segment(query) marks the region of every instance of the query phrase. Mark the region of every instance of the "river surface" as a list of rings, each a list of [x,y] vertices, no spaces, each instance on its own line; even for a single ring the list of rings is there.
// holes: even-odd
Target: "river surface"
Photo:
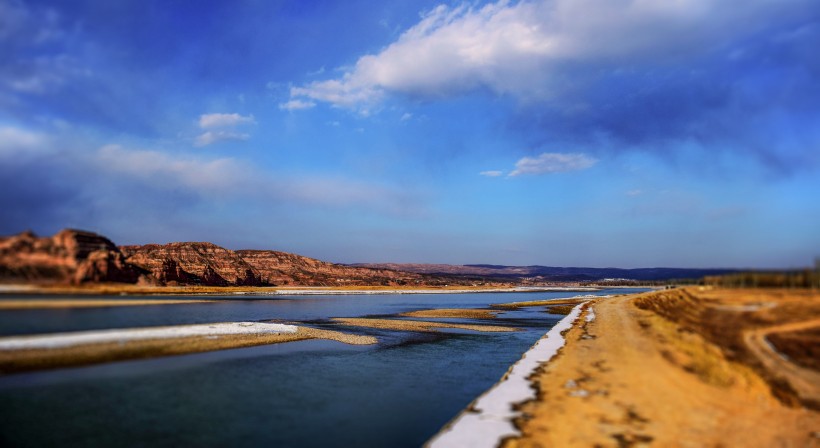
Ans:
[[[331,341],[307,341],[33,373],[0,376],[0,446],[52,446],[115,447],[174,446],[374,447],[418,447],[503,376],[507,369],[563,316],[548,314],[540,307],[505,313],[493,320],[447,320],[513,326],[522,331],[507,333],[484,333],[445,330],[439,333],[405,332],[345,327],[330,323],[330,317],[386,316],[419,309],[484,307],[490,304],[575,296],[574,292],[536,293],[409,294],[401,295],[218,297],[216,302],[153,306],[7,311],[0,312],[0,335],[12,335],[232,321],[264,321],[287,322],[377,336],[378,345],[353,346]],[[594,295],[621,294],[640,290],[601,290]]]

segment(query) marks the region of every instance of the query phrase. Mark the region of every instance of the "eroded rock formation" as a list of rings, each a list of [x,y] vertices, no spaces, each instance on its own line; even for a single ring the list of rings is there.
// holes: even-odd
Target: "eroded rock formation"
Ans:
[[[40,283],[65,283],[110,282],[136,283],[146,272],[127,262],[116,245],[105,237],[91,232],[69,229],[65,229],[51,237],[39,237],[29,231],[13,236],[0,239],[0,279]]]
[[[77,284],[117,282],[162,285],[245,286],[305,286],[422,285],[440,284],[442,280],[423,274],[376,268],[356,267],[330,263],[294,254],[268,250],[246,250],[232,251],[208,242],[188,242],[122,246],[118,247],[105,237],[90,232],[66,229],[51,237],[39,237],[30,232],[0,238],[0,282]]]

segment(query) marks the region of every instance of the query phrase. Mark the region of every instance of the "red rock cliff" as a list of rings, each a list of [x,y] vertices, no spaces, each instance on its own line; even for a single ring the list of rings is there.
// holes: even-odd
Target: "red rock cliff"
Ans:
[[[77,230],[64,229],[52,237],[38,237],[29,231],[0,240],[0,279],[7,281],[18,281],[48,283],[123,282],[128,283],[136,283],[145,272],[127,263],[118,248],[108,239],[95,233]]]
[[[260,286],[266,284],[255,269],[235,252],[207,242],[182,242],[161,245],[151,244],[140,246],[124,246],[120,248],[129,263],[151,272],[154,278],[161,284],[197,284],[215,286]]]

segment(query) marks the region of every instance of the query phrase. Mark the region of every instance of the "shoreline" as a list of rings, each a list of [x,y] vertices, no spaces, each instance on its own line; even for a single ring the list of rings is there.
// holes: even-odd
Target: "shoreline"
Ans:
[[[428,447],[478,446],[512,448],[552,446],[586,447],[591,446],[814,446],[820,443],[819,372],[816,361],[816,334],[820,326],[820,292],[815,290],[715,289],[702,287],[640,293],[595,299],[579,305],[555,327],[571,321],[559,331],[563,343],[549,359],[538,360],[523,381],[530,396],[499,393],[517,366],[528,358],[532,349],[495,385],[479,397],[424,445]],[[771,335],[780,335],[780,339],[766,339]]]
[[[478,397],[423,446],[431,448],[463,447],[463,446],[492,448],[498,446],[507,438],[521,435],[515,424],[515,419],[521,416],[519,405],[527,401],[536,399],[538,395],[528,379],[543,365],[549,363],[566,344],[563,333],[577,324],[588,301],[583,301],[574,306],[569,314],[559,321],[526,352],[522,356],[497,383]],[[586,320],[591,321],[590,314],[586,314]]]

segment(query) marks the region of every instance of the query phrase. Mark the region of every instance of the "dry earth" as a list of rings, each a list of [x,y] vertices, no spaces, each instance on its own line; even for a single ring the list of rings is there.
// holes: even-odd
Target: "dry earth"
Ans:
[[[817,371],[783,358],[764,338],[770,334],[787,334],[792,352],[816,353],[815,333],[820,303],[818,292],[745,290],[691,290],[658,292],[596,300],[592,307],[597,317],[590,323],[583,318],[566,335],[568,343],[557,358],[540,369],[532,378],[539,398],[522,406],[523,417],[516,422],[523,436],[505,441],[504,447],[584,446],[617,447],[642,446],[709,447],[799,447],[820,446],[820,413],[812,409],[818,386]]]

